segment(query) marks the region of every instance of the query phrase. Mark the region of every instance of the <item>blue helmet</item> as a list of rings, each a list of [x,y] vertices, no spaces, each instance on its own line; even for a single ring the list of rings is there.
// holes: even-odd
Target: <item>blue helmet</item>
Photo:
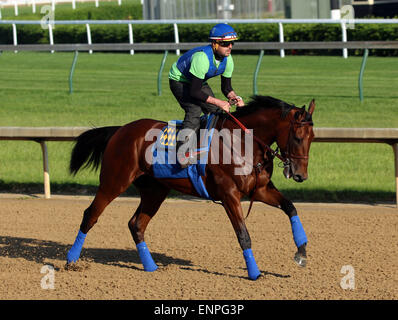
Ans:
[[[209,36],[209,40],[229,41],[233,41],[238,39],[238,36],[234,29],[229,25],[224,23],[222,23],[215,25],[211,30]]]

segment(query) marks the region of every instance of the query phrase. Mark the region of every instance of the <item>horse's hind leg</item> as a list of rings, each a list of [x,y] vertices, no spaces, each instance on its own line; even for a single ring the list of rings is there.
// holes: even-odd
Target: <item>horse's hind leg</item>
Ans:
[[[89,207],[85,210],[78,234],[73,245],[67,254],[67,263],[76,262],[79,258],[87,233],[95,224],[107,205],[127,189],[130,185],[135,175],[133,171],[129,171],[122,166],[117,166],[118,170],[113,169],[111,166],[103,166],[101,171],[100,185],[93,201]]]
[[[94,225],[105,208],[116,196],[112,198],[106,197],[102,191],[98,190],[94,200],[89,207],[85,210],[78,234],[73,245],[67,254],[67,263],[75,262],[79,259],[80,255],[86,236],[88,232]]]
[[[144,234],[148,224],[153,217],[157,212],[159,208],[169,193],[170,189],[160,183],[155,179],[149,176],[141,176],[134,183],[141,195],[141,202],[135,213],[128,223],[129,228],[135,243],[142,263],[145,271],[154,271],[158,268],[153,260],[144,238]]]

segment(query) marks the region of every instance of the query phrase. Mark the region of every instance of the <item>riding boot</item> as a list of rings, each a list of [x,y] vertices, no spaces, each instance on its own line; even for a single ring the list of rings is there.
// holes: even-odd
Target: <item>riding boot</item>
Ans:
[[[184,151],[181,150],[181,147],[187,143],[189,139],[187,136],[186,139],[183,141],[177,141],[176,146],[176,150],[177,160],[181,167],[184,168],[185,168],[192,164],[190,160],[193,160],[189,158],[192,154],[191,150],[190,150],[184,146]]]
[[[190,139],[195,135],[196,135],[196,131],[192,129],[192,133],[186,136],[184,140],[178,140],[177,138],[176,149],[177,161],[179,162],[182,168],[185,168],[192,164],[196,163],[193,150],[194,146],[193,147],[194,142]]]

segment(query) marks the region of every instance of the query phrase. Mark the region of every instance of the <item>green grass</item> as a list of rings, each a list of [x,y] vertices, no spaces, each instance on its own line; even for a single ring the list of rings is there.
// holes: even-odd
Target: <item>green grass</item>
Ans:
[[[162,58],[162,54],[125,54],[79,53],[73,82],[74,94],[69,94],[68,79],[74,53],[15,53],[6,52],[0,55],[0,126],[94,126],[121,125],[140,118],[155,118],[161,120],[182,119],[183,112],[168,89],[167,72],[177,56],[169,52],[162,78],[162,96],[157,96],[157,76]],[[316,127],[398,127],[397,103],[398,99],[398,62],[396,58],[385,58],[369,57],[364,74],[364,102],[360,102],[358,96],[358,76],[362,58],[288,56],[283,59],[277,56],[264,56],[258,78],[258,94],[270,95],[300,106],[308,103],[313,98],[317,99],[314,121]],[[390,146],[379,144],[314,143],[310,152],[309,180],[301,184],[283,178],[280,169],[276,168],[273,181],[280,190],[294,200],[329,201],[393,201],[395,196],[393,154]],[[1,141],[0,158],[0,190],[9,191],[42,192],[42,162],[39,144],[25,141]],[[83,171],[73,178],[67,172],[72,142],[49,142],[50,173],[53,192],[82,193],[82,185],[91,193],[98,182],[98,173]],[[253,74],[257,61],[257,55],[234,55],[235,67],[233,87],[247,102],[253,92]],[[210,83],[216,95],[221,98],[219,79],[211,79]]]

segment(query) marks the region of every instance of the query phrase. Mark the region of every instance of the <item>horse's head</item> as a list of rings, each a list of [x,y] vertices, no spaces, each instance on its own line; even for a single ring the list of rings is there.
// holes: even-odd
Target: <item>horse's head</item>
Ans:
[[[292,178],[298,182],[302,182],[308,178],[307,168],[308,166],[308,157],[311,143],[314,137],[312,117],[315,107],[315,101],[312,99],[307,112],[304,105],[302,108],[298,108],[281,100],[268,96],[263,96],[255,95],[252,99],[246,106],[238,109],[233,114],[234,122],[240,124],[236,117],[240,118],[249,128],[253,128],[256,141],[272,154],[282,160],[284,164],[284,174],[286,178]],[[281,155],[269,148],[269,145],[276,141],[281,151]]]
[[[307,112],[304,105],[302,108],[293,108],[290,112],[289,116],[286,118],[290,120],[288,132],[283,139],[285,142],[280,144],[282,154],[286,160],[285,165],[284,174],[286,178],[292,178],[297,182],[302,182],[308,178],[307,168],[308,166],[309,152],[311,143],[314,137],[313,128],[312,115],[315,108],[315,101],[312,99]]]

